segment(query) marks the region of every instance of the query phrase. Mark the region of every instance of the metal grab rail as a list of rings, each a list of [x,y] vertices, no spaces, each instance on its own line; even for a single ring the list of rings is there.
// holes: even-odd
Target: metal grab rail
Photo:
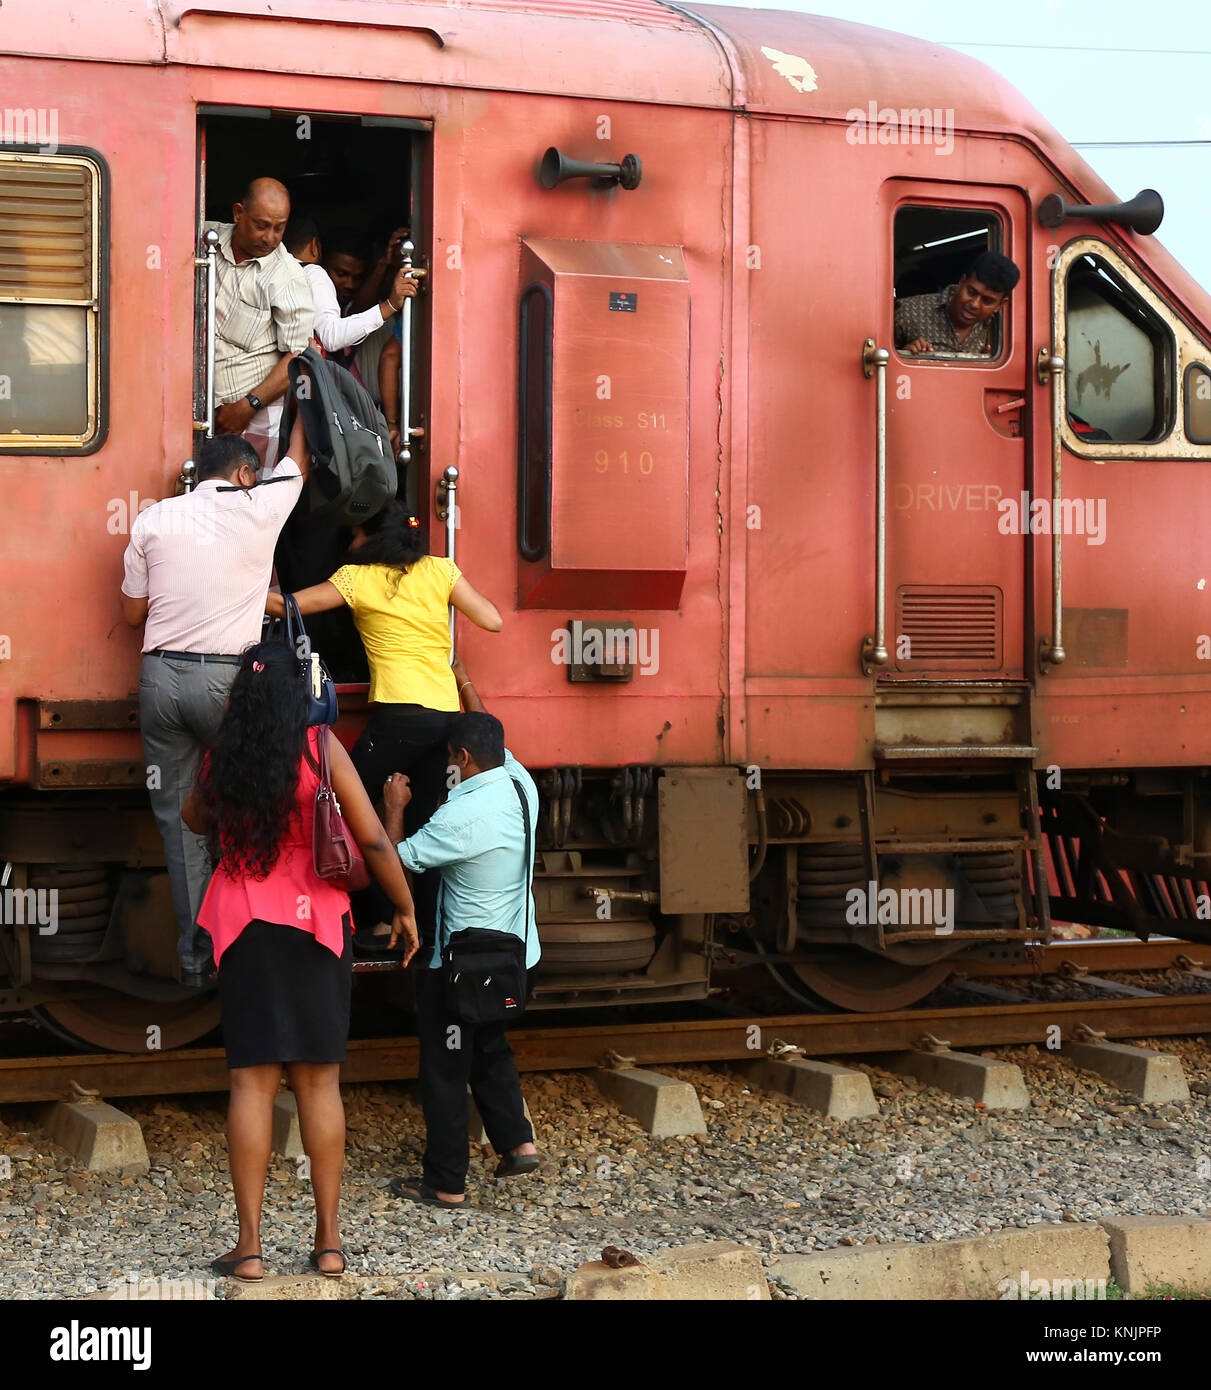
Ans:
[[[215,397],[216,313],[216,295],[217,275],[216,258],[220,235],[213,229],[204,232],[205,255],[195,257],[195,266],[206,268],[206,409],[205,432],[208,439],[214,436]]]
[[[436,512],[439,519],[444,520],[446,531],[446,552],[449,559],[455,561],[455,535],[458,521],[457,496],[459,469],[453,463],[445,469],[442,479],[437,484]],[[449,610],[449,623],[452,658],[455,653],[454,635],[455,631],[455,609],[451,603]]]
[[[1047,348],[1039,348],[1036,367],[1039,384],[1050,384],[1052,405],[1051,438],[1052,460],[1052,496],[1051,519],[1052,541],[1052,632],[1050,638],[1041,638],[1039,654],[1040,666],[1044,671],[1047,664],[1058,665],[1066,661],[1066,652],[1063,643],[1063,540],[1060,522],[1062,486],[1062,408],[1060,387],[1063,381],[1066,365],[1064,358],[1054,354]]]
[[[860,656],[864,675],[870,675],[875,667],[886,665],[889,659],[886,643],[885,620],[886,560],[886,370],[891,355],[887,349],[877,347],[873,338],[868,338],[863,345],[862,362],[864,377],[876,377],[876,520],[875,631],[873,636],[864,637]]]
[[[412,297],[404,298],[400,311],[401,338],[400,395],[400,445],[396,462],[406,468],[412,461],[411,441],[424,435],[424,429],[412,425]],[[410,277],[419,283],[426,276],[426,271],[413,265],[414,243],[405,239],[400,245],[402,267],[409,272]]]

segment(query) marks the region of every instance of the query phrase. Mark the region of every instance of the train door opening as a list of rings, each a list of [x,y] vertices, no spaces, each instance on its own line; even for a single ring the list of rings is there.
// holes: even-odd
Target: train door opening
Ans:
[[[1029,225],[1022,195],[999,187],[965,187],[958,199],[953,187],[894,181],[886,206],[894,250],[894,296],[889,294],[893,349],[887,388],[887,620],[890,631],[888,663],[879,673],[881,680],[906,682],[968,680],[1008,682],[1024,680],[1028,573],[1023,527],[1008,525],[1028,483],[1026,440],[1031,381],[1028,302],[1029,284],[1025,274],[992,319],[968,325],[958,305],[955,287],[981,252],[998,252],[1023,269]]]
[[[332,278],[343,313],[364,310],[381,301],[404,254],[419,268],[428,267],[430,123],[401,117],[318,114],[275,109],[202,106],[199,110],[197,201],[198,288],[196,297],[194,402],[195,454],[206,434],[208,357],[204,230],[207,222],[231,222],[233,208],[254,178],[273,177],[289,191],[292,218],[309,218],[320,236],[321,263]],[[395,316],[357,344],[326,356],[352,371],[381,407],[386,392],[387,419],[399,419],[401,401],[411,416],[398,427],[408,431],[409,462],[397,462],[400,500],[429,527],[428,437],[430,348],[428,300],[423,291],[411,304],[405,341],[403,313]],[[347,529],[309,523],[307,490],[281,536],[275,560],[282,589],[295,590],[327,579],[341,563],[352,535]],[[366,659],[348,610],[343,609],[310,617],[307,631],[339,684],[368,682]]]

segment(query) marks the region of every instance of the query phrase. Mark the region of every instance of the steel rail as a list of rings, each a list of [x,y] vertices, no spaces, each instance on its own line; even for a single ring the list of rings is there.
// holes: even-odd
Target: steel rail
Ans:
[[[600,1066],[607,1051],[623,1052],[639,1065],[755,1060],[775,1038],[794,1044],[813,1056],[855,1055],[907,1050],[927,1033],[944,1038],[956,1047],[1044,1043],[1052,1025],[1067,1034],[1083,1023],[1114,1039],[1211,1033],[1211,995],[1084,999],[1024,1004],[988,1004],[940,1009],[917,1009],[879,1014],[809,1014],[576,1027],[529,1028],[512,1031],[510,1038],[520,1071],[549,1071]],[[107,1097],[224,1091],[229,1083],[222,1049],[184,1049],[143,1055],[97,1054],[0,1060],[0,1103],[26,1103],[71,1098],[72,1082]],[[418,1044],[414,1037],[350,1041],[341,1076],[343,1083],[411,1079],[417,1076]]]

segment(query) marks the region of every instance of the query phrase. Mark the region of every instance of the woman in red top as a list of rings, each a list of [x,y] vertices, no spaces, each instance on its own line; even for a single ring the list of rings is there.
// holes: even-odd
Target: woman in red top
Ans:
[[[273,1106],[284,1066],[298,1105],[301,1136],[310,1161],[317,1220],[312,1268],[336,1277],[345,1271],[337,1222],[345,1133],[339,1077],[349,1031],[352,958],[348,894],[314,871],[312,836],[318,773],[318,729],[306,726],[308,690],[297,657],[282,643],[258,643],[244,653],[217,737],[181,816],[190,828],[209,837],[215,868],[197,920],[212,936],[230,1078],[229,1148],[240,1235],[234,1250],[213,1265],[217,1272],[245,1279],[263,1278],[260,1220],[272,1135]],[[418,948],[413,902],[400,862],[342,745],[329,734],[332,783],[348,827],[362,850],[368,867],[394,906],[391,942],[403,935],[405,965]]]

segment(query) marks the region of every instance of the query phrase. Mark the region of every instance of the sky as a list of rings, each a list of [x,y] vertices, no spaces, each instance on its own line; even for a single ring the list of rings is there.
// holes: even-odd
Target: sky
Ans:
[[[1211,290],[1211,0],[962,0],[767,0],[759,6],[829,16],[898,31],[955,48],[1000,71],[1051,123],[1124,200],[1146,187],[1156,188],[1165,200],[1165,219],[1156,236],[1201,284]]]

